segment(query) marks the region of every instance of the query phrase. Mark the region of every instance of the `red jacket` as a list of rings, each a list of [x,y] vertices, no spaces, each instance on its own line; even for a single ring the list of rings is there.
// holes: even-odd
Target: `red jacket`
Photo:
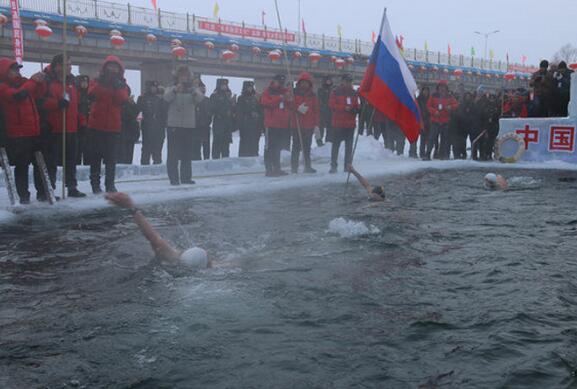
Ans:
[[[427,107],[430,113],[430,118],[432,123],[445,124],[449,123],[451,116],[451,112],[455,110],[458,106],[457,100],[453,97],[449,95],[446,97],[441,97],[439,93],[432,94],[427,103]]]
[[[91,82],[88,93],[92,100],[88,123],[88,128],[99,131],[108,132],[120,133],[122,125],[121,117],[122,105],[129,99],[130,91],[123,78],[124,72],[124,68],[118,57],[114,56],[108,56],[104,62],[102,67],[101,76]],[[122,69],[122,74],[118,82],[108,83],[102,76],[105,65],[110,62],[114,62],[120,65]]]
[[[360,106],[358,96],[354,89],[349,89],[341,86],[332,91],[329,101],[329,106],[332,112],[332,124],[333,128],[352,129],[356,128],[356,116]]]
[[[50,127],[51,133],[56,134],[61,134],[63,127],[63,111],[59,106],[60,99],[63,99],[63,91],[62,82],[58,81],[52,71],[48,70],[47,77],[45,82],[47,90],[46,94],[43,100],[43,107],[46,113],[46,119]],[[77,133],[79,121],[78,106],[78,92],[73,78],[70,74],[67,78],[67,85],[66,90],[68,94],[69,105],[66,111],[66,127],[67,133]]]
[[[44,83],[41,83],[21,77],[18,81],[9,81],[7,77],[9,69],[16,61],[2,57],[0,60],[0,104],[3,110],[7,138],[16,138],[35,137],[40,135],[40,129],[39,116],[35,100],[43,96],[45,92]],[[15,99],[15,93],[24,96],[19,99]]]
[[[293,113],[291,120],[291,128],[296,129],[297,125],[296,121],[299,120],[299,125],[301,129],[306,129],[311,130],[318,126],[319,126],[320,114],[320,108],[318,99],[312,88],[312,78],[309,73],[303,72],[300,76],[298,81],[309,81],[311,84],[311,88],[303,92],[296,88],[294,92]],[[298,111],[300,105],[303,104],[308,107],[308,111],[304,114]]]
[[[262,95],[259,102],[264,109],[264,123],[266,128],[271,128],[290,129],[290,115],[292,102],[284,101],[284,96],[288,93],[288,88],[274,88],[270,85]]]

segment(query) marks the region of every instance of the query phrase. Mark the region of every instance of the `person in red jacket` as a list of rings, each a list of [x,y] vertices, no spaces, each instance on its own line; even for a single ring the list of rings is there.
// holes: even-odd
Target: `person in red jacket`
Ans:
[[[34,164],[34,180],[37,192],[41,192],[40,173],[35,163],[34,152],[39,150],[40,125],[38,112],[35,100],[43,96],[45,92],[44,79],[44,74],[40,72],[35,74],[29,79],[22,77],[20,73],[22,66],[12,59],[2,58],[0,62],[0,106],[2,107],[6,131],[6,143],[10,164],[14,166],[14,171],[17,191],[21,204],[30,204],[29,179],[29,164]]]
[[[116,192],[115,181],[116,159],[116,146],[119,140],[122,124],[121,118],[122,106],[129,100],[130,90],[124,78],[124,66],[117,56],[108,56],[103,63],[99,76],[91,82],[89,89],[89,97],[92,101],[88,124],[89,133],[88,135],[90,147],[90,179],[93,193],[98,194],[102,192],[100,185],[101,164],[103,160],[106,168],[105,188],[107,192]]]
[[[440,136],[439,159],[449,159],[450,150],[449,127],[449,122],[451,117],[451,113],[458,107],[458,103],[456,99],[450,95],[447,81],[443,80],[437,84],[436,91],[428,100],[427,105],[430,114],[431,126],[425,160],[430,160],[433,145],[435,144]]]
[[[261,97],[260,102],[264,110],[264,120],[266,135],[266,143],[264,157],[266,172],[266,177],[276,177],[283,176],[288,174],[281,169],[281,150],[290,138],[290,118],[291,108],[293,104],[293,96],[289,89],[285,87],[286,79],[285,75],[278,75],[273,78],[268,88],[266,88]]]
[[[356,126],[356,117],[359,112],[360,105],[357,92],[353,89],[353,77],[349,74],[343,74],[341,85],[332,92],[330,98],[329,103],[332,113],[332,135],[331,166],[330,173],[336,173],[338,156],[341,142],[345,141],[345,156],[344,160],[345,172],[347,172],[346,167],[352,163],[352,150],[353,146],[354,130]]]
[[[64,127],[63,112],[66,112],[66,150],[65,173],[65,183],[68,190],[68,196],[78,198],[87,196],[77,189],[76,168],[77,164],[78,142],[77,135],[79,123],[78,104],[78,93],[75,79],[71,72],[71,63],[68,58],[67,63],[66,94],[63,90],[63,55],[59,54],[53,58],[50,65],[45,70],[46,95],[39,100],[39,104],[44,113],[45,126],[50,130],[46,140],[47,147],[50,151],[46,156],[48,170],[53,186],[56,180],[57,165],[62,163],[62,134]]]
[[[302,142],[303,153],[305,165],[304,173],[316,173],[316,170],[311,167],[311,146],[314,133],[319,131],[320,110],[318,99],[313,89],[313,81],[311,75],[306,72],[302,72],[299,76],[294,94],[293,115],[291,118],[292,136],[291,165],[291,170],[293,174],[298,173],[298,168]]]

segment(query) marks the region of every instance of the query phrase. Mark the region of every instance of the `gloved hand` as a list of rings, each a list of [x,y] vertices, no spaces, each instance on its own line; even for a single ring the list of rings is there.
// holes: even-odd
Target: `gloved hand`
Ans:
[[[315,139],[321,139],[321,135],[320,130],[318,126],[317,125],[314,129],[314,133]]]
[[[62,110],[63,109],[67,109],[69,106],[69,101],[65,99],[60,99],[58,103],[58,108]]]
[[[20,90],[22,91],[13,94],[13,99],[18,102],[25,100],[29,95],[29,92],[26,90]]]
[[[300,114],[304,115],[308,112],[309,108],[305,103],[302,103],[297,109]]]
[[[125,87],[126,85],[125,81],[122,79],[116,79],[113,83],[113,87],[116,89],[121,89]]]

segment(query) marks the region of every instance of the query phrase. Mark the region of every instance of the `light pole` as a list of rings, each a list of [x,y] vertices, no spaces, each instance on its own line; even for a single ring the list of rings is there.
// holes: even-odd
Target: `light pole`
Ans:
[[[484,58],[485,62],[487,60],[487,56],[488,40],[490,35],[496,34],[500,32],[500,30],[493,30],[495,31],[484,33],[482,33],[478,31],[475,31],[474,33],[479,35],[484,36],[485,40],[484,53]]]

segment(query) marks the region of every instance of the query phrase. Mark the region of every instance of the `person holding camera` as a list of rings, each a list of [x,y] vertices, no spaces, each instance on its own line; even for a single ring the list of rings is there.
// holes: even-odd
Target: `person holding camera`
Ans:
[[[352,155],[354,132],[356,125],[356,117],[360,109],[359,97],[353,87],[353,79],[351,74],[344,74],[341,79],[341,85],[333,91],[330,97],[329,103],[332,113],[332,135],[331,140],[332,144],[331,155],[331,166],[330,173],[333,174],[337,172],[337,162],[341,143],[345,141],[345,156],[344,160],[345,172],[347,172],[346,167],[352,163]]]
[[[190,70],[185,64],[176,69],[173,86],[166,88],[163,99],[168,103],[167,134],[168,153],[167,160],[167,171],[171,185],[194,184],[192,180],[192,168],[193,150],[200,147],[195,147],[195,142],[201,142],[202,136],[201,129],[197,128],[196,117],[196,106],[205,98],[200,89],[200,79],[192,77]]]
[[[552,80],[549,73],[549,62],[546,60],[542,60],[539,67],[539,70],[533,73],[530,83],[530,85],[533,89],[533,102],[532,117],[547,117],[550,101]]]
[[[99,76],[91,82],[88,94],[89,98],[92,102],[88,122],[88,131],[90,162],[90,180],[93,193],[98,194],[102,192],[100,185],[101,167],[102,160],[105,165],[105,192],[116,192],[115,182],[116,162],[116,149],[122,127],[122,107],[129,100],[130,90],[124,78],[124,66],[117,56],[108,56],[103,63]]]
[[[217,80],[216,88],[210,98],[212,113],[212,129],[213,133],[212,154],[213,159],[229,158],[230,152],[230,145],[232,142],[232,134],[234,123],[234,116],[236,101],[236,95],[233,95],[229,87],[229,79],[221,78]]]

